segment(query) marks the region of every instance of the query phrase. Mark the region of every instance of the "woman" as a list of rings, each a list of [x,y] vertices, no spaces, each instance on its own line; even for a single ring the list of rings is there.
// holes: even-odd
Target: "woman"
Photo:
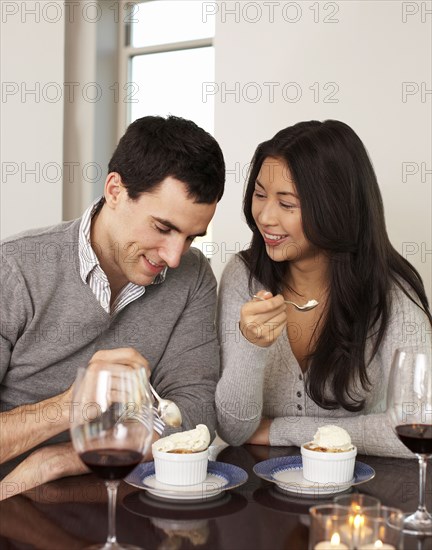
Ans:
[[[413,457],[392,432],[385,415],[386,390],[393,353],[397,347],[430,343],[431,316],[420,274],[392,247],[386,232],[382,200],[375,174],[363,143],[350,127],[340,121],[303,122],[280,131],[271,139],[259,145],[253,158],[244,201],[244,214],[253,234],[250,248],[232,259],[225,269],[220,286],[218,319],[223,371],[216,392],[219,435],[230,444],[300,445],[312,439],[319,426],[336,423],[348,431],[360,454]],[[302,305],[311,300],[319,301],[314,309],[300,311],[284,299]]]

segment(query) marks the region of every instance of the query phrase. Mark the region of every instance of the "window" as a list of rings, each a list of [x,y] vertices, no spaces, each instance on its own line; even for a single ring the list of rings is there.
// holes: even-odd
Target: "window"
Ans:
[[[202,83],[214,80],[214,59],[212,47],[171,51],[167,52],[134,56],[131,61],[131,80],[139,85],[138,95],[141,101],[131,104],[130,113],[130,122],[140,117],[151,114],[164,115],[173,114],[192,120],[209,132],[213,134],[213,102],[208,101],[205,104],[202,100]]]
[[[203,82],[214,82],[214,18],[205,14],[205,0],[147,0],[139,3],[125,2],[124,7],[127,11],[121,39],[123,45],[121,53],[120,70],[123,83],[121,87],[125,101],[120,102],[119,125],[120,133],[123,133],[128,124],[140,117],[148,115],[158,115],[165,116],[171,114],[192,120],[211,134],[214,134],[214,105],[213,96],[203,99]],[[202,249],[202,243],[211,241],[211,227],[204,238],[194,240],[194,245]]]

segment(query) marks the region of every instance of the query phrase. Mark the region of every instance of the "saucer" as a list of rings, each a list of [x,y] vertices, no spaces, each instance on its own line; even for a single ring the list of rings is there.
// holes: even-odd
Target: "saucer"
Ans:
[[[138,465],[125,479],[127,483],[141,489],[145,489],[149,493],[155,498],[166,499],[180,501],[201,501],[216,497],[224,491],[237,487],[246,482],[248,477],[246,472],[242,469],[236,466],[221,462],[209,461],[207,471],[207,477],[203,482],[195,485],[185,486],[168,485],[157,481],[155,475],[154,462],[143,463]]]
[[[302,461],[302,456],[287,456],[266,460],[255,465],[253,469],[256,475],[261,478],[276,484],[277,488],[284,493],[294,494],[308,498],[315,497],[321,497],[347,491],[350,487],[364,483],[372,479],[375,475],[375,471],[369,466],[356,460],[353,479],[347,483],[340,483],[342,484],[328,482],[323,484],[306,480],[303,476]]]

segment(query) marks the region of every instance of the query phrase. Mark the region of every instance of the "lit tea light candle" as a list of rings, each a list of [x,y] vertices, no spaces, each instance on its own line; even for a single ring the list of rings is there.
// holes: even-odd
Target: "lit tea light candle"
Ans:
[[[359,531],[363,528],[364,524],[364,520],[365,522],[363,515],[359,514],[356,514],[353,519],[353,525],[354,531]]]
[[[375,543],[371,543],[363,545],[358,549],[361,550],[396,550],[396,547],[390,544],[386,543],[384,543],[380,540],[376,540]]]
[[[349,522],[352,533],[352,536],[354,547],[357,548],[365,541],[371,540],[372,533],[372,529],[365,525],[365,517],[361,514],[357,513],[354,517],[352,516],[349,518]]]
[[[322,541],[315,545],[314,550],[349,550],[349,547],[340,541],[340,536],[337,532],[332,535],[332,536],[330,541]]]

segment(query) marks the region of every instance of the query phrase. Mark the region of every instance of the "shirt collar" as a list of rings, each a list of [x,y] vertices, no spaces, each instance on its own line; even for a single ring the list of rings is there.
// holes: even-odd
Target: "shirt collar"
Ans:
[[[98,259],[94,251],[90,242],[91,222],[92,218],[101,206],[103,202],[103,198],[99,197],[86,209],[82,217],[79,229],[79,250],[80,272],[81,278],[87,285],[87,279],[89,274],[99,263]]]

